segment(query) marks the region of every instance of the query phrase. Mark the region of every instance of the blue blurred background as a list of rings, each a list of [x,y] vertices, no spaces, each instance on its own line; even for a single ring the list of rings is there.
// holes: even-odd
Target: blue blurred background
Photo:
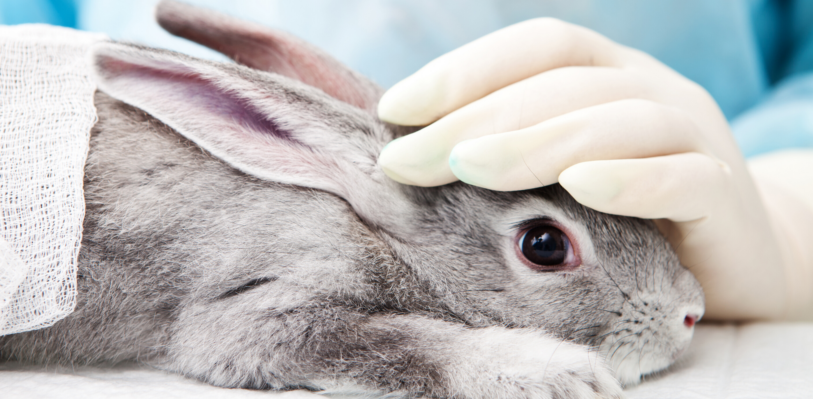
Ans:
[[[193,3],[291,32],[315,44],[385,87],[390,86],[438,56],[499,28],[534,17],[551,16],[591,28],[622,44],[643,50],[705,87],[715,98],[731,122],[736,137],[744,153],[749,156],[787,147],[813,147],[813,1],[803,0],[394,0],[188,0]],[[0,24],[45,23],[105,33],[114,39],[132,41],[175,50],[206,58],[226,59],[212,51],[166,34],[154,22],[152,14],[156,0],[0,0]]]

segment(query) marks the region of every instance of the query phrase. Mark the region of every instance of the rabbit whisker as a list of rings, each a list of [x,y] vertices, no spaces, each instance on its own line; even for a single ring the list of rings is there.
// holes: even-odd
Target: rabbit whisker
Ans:
[[[470,289],[466,290],[454,291],[451,293],[470,292],[503,292],[506,290],[503,288],[495,288],[493,289]]]
[[[625,339],[632,336],[640,336],[644,330],[642,330],[635,333],[631,333],[618,339],[615,343],[620,342]],[[616,352],[622,347],[629,344],[634,343],[634,341],[627,341],[629,342],[624,342],[619,345],[613,352],[613,354],[608,358],[612,359],[614,357]]]
[[[603,264],[600,264],[601,269],[603,270],[610,280],[622,294],[624,298],[625,301],[627,301],[631,298],[629,294],[628,294],[622,289],[620,287],[617,283],[612,277],[611,275],[606,269]]]
[[[597,310],[602,311],[613,314],[620,317],[622,314],[620,311],[610,310],[605,309],[596,307],[588,306],[584,306],[585,308],[589,308]]]

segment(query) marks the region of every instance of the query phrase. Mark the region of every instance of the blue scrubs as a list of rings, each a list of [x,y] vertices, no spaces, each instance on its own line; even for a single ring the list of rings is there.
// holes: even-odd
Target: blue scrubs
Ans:
[[[534,17],[550,16],[588,27],[622,44],[645,51],[706,88],[717,101],[730,122],[743,153],[748,156],[788,147],[813,147],[813,0],[571,0],[565,1],[529,0],[186,0],[198,4],[289,31],[315,44],[387,88],[438,56],[497,29]],[[211,58],[221,57],[200,47],[168,36],[153,22],[152,9],[157,0],[132,0],[125,2],[102,0],[0,0],[0,23],[45,22],[104,32],[116,39],[131,40]]]

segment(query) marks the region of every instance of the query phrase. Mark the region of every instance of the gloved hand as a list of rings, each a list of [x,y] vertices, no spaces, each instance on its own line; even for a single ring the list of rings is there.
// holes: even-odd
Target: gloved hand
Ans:
[[[811,262],[788,242],[790,231],[781,221],[791,216],[775,216],[763,201],[719,107],[705,90],[644,53],[617,44],[592,31],[553,19],[538,19],[517,24],[491,34],[440,57],[389,90],[379,102],[379,116],[387,122],[404,125],[432,125],[392,142],[380,154],[379,164],[390,177],[407,185],[432,186],[459,181],[495,190],[519,190],[559,183],[580,203],[603,212],[654,219],[675,248],[683,264],[693,272],[706,290],[707,318],[720,319],[789,318],[811,316],[813,278],[799,279],[799,262]],[[791,209],[813,225],[813,215],[791,197],[769,193],[769,206]]]

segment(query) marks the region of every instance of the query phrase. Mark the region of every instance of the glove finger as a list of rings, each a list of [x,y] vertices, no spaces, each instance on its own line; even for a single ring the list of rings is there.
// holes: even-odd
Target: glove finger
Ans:
[[[446,184],[458,180],[449,169],[448,162],[451,149],[461,141],[498,133],[519,130],[576,110],[623,99],[647,96],[646,83],[633,74],[613,68],[587,67],[567,67],[544,73],[502,89],[453,112],[435,123],[417,132],[391,142],[380,154],[379,163],[386,173],[397,181],[407,184],[426,186]]]
[[[646,63],[660,65],[657,61],[637,51],[623,47],[588,29],[551,18],[542,18],[519,23],[485,36],[438,58],[428,64],[414,74],[392,87],[380,100],[378,110],[380,119],[396,124],[420,126],[426,125],[459,108],[501,88],[548,70],[569,66],[623,66],[622,62]]]
[[[724,203],[730,193],[730,172],[726,165],[707,155],[692,152],[649,158],[583,162],[566,169],[559,177],[559,182],[576,200],[584,205],[602,212],[649,219],[665,218],[678,222],[686,222],[700,219],[711,215],[719,204]]]
[[[556,183],[563,170],[576,164],[589,161],[602,160],[644,158],[692,151],[710,153],[703,145],[697,126],[684,112],[672,107],[641,99],[628,99],[581,109],[521,130],[487,136],[462,142],[452,149],[449,160],[450,170],[461,180],[470,184],[495,190],[508,191],[527,189]]]

